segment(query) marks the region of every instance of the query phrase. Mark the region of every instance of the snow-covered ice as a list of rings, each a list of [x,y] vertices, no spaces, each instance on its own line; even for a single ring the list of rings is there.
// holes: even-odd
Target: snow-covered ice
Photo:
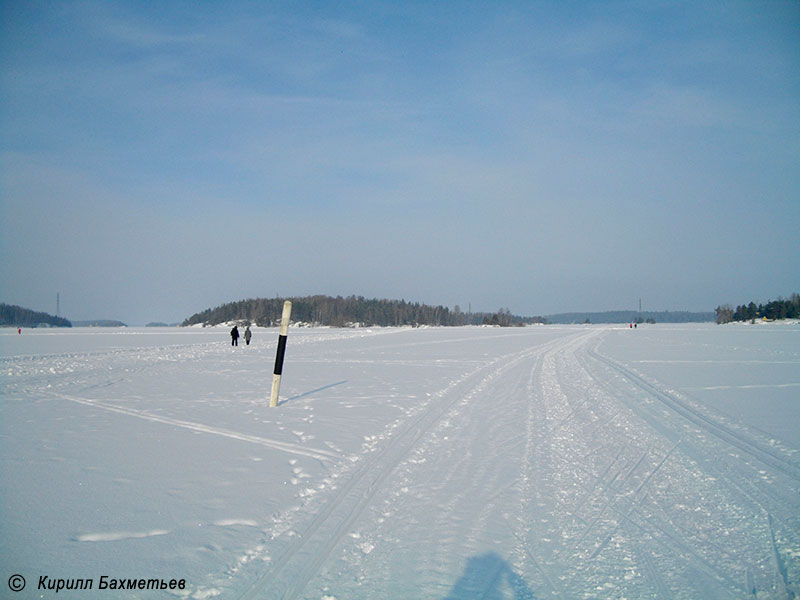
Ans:
[[[58,597],[119,598],[121,592],[96,589],[100,577],[186,579],[185,590],[125,591],[125,598],[491,599],[672,598],[790,598],[800,596],[800,324],[760,325],[551,326],[520,328],[429,328],[291,329],[278,408],[267,407],[278,330],[255,328],[252,345],[232,348],[225,328],[0,330],[0,461],[2,586],[12,574],[23,574],[29,586],[14,598],[56,597],[55,591],[36,589],[39,578],[93,578],[94,590],[59,592]]]

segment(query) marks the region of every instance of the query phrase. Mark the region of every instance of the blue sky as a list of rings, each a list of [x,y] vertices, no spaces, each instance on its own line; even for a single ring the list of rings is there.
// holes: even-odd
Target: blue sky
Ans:
[[[59,292],[62,315],[72,319],[115,318],[134,324],[180,320],[200,310],[242,298],[318,294],[361,295],[535,315],[567,311],[636,308],[641,297],[645,309],[712,310],[719,304],[766,300],[800,291],[800,2],[225,2],[6,2],[0,4],[0,179],[0,300],[54,313]]]

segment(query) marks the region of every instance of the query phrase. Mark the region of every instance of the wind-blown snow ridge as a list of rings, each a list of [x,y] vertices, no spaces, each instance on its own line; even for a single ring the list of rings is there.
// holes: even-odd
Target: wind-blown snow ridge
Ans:
[[[169,534],[168,530],[154,530],[143,532],[123,532],[125,531],[114,532],[94,533],[78,535],[75,539],[80,542],[104,542],[117,541],[131,539],[138,539]]]

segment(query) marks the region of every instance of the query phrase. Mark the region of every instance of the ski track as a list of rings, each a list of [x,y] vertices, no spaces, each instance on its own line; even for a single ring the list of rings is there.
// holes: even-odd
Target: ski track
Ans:
[[[409,455],[424,436],[437,426],[455,403],[467,403],[484,391],[491,381],[530,354],[529,350],[515,356],[504,356],[495,359],[487,366],[477,368],[433,395],[432,400],[416,415],[402,426],[379,451],[358,468],[317,513],[310,523],[294,536],[295,540],[272,564],[272,568],[261,576],[241,598],[275,598],[294,599],[301,595],[312,577],[316,574],[345,534],[351,530],[392,472]]]
[[[458,567],[455,562],[499,543],[515,572],[522,574],[528,587],[516,597],[591,598],[595,597],[736,598],[752,592],[756,598],[790,598],[797,593],[797,565],[788,573],[787,546],[778,544],[773,522],[796,543],[799,507],[796,494],[800,481],[797,457],[721,420],[657,383],[647,380],[597,350],[606,331],[595,328],[505,356],[477,368],[436,393],[422,411],[404,423],[380,449],[349,474],[347,483],[330,495],[310,523],[296,531],[293,541],[241,598],[356,597],[367,581],[393,581],[396,545],[406,543],[439,546],[419,556],[427,564],[415,581],[418,597],[442,598],[448,591],[433,583]],[[416,516],[422,511],[436,513],[436,540],[427,539]],[[502,571],[492,571],[474,597],[494,597]],[[750,479],[759,472],[752,463],[759,461],[780,484],[754,485]],[[425,487],[443,506],[425,504]],[[714,464],[720,451],[727,457],[724,468]],[[699,510],[704,522],[698,529],[696,516],[686,516]],[[397,589],[376,597],[392,598]],[[516,466],[499,468],[501,462]]]
[[[585,372],[594,380],[598,389],[602,389],[621,399],[632,412],[663,437],[677,442],[672,451],[689,460],[691,469],[675,483],[680,484],[691,474],[694,479],[714,484],[709,490],[718,497],[709,499],[688,486],[685,492],[699,509],[706,510],[715,505],[727,511],[720,516],[708,515],[715,524],[708,533],[677,524],[676,512],[666,503],[658,502],[652,509],[660,512],[660,519],[642,520],[649,516],[638,508],[627,521],[648,532],[661,544],[693,557],[705,575],[721,586],[717,593],[725,597],[748,593],[748,584],[739,585],[739,572],[746,572],[760,598],[786,598],[797,591],[787,592],[774,584],[774,574],[765,566],[768,561],[763,554],[744,551],[748,538],[763,539],[767,531],[772,539],[771,528],[763,525],[771,510],[778,510],[784,520],[785,530],[796,533],[798,525],[800,474],[796,453],[738,425],[729,424],[721,415],[716,415],[654,381],[649,381],[629,368],[598,352],[596,343],[592,348],[586,349],[579,358]],[[712,539],[713,534],[726,536],[736,530],[743,537],[736,540],[734,549]],[[771,481],[767,481],[761,467],[769,467]],[[783,553],[772,545],[774,557]],[[751,515],[756,518],[754,522],[742,523]],[[662,589],[664,584],[656,582],[656,589]],[[657,527],[647,526],[648,521],[655,523]],[[659,569],[648,569],[652,573],[658,573]]]
[[[41,388],[40,397],[87,406],[145,421],[227,438],[318,461],[329,484],[271,518],[274,525],[239,563],[195,592],[243,599],[358,598],[554,598],[657,598],[661,599],[720,598],[790,599],[800,597],[800,459],[799,452],[698,403],[690,395],[693,389],[728,389],[724,386],[673,389],[637,370],[635,365],[666,361],[621,361],[602,351],[606,338],[619,333],[612,328],[569,328],[504,355],[484,358],[443,356],[434,362],[454,375],[424,400],[403,404],[402,416],[379,435],[366,436],[360,453],[312,447],[297,429],[298,444],[158,414],[113,400],[87,397],[166,362],[226,358],[218,343],[170,345],[144,351],[135,349],[0,358],[7,393],[25,386]],[[397,329],[312,334],[292,341],[293,345],[318,344],[315,361],[368,369],[374,364],[412,369],[428,366],[429,360],[409,358],[419,349],[449,349],[476,337],[392,337]],[[369,346],[369,357],[339,356],[334,346],[367,336],[381,340]],[[105,541],[145,535],[125,532],[84,536],[86,541]],[[487,332],[483,339],[515,341],[524,331]],[[337,380],[288,399],[295,400],[347,383]],[[268,522],[268,515],[260,519],[219,521],[227,524]],[[296,480],[307,476],[300,466],[293,467]],[[272,341],[260,350],[269,356]],[[484,570],[470,574],[469,564]]]
[[[293,444],[232,431],[222,428],[210,426],[198,423],[155,415],[142,411],[122,406],[117,406],[64,394],[58,394],[56,398],[90,406],[108,411],[126,415],[144,420],[183,428],[193,431],[220,436],[255,444],[278,450],[285,453],[309,457],[324,462],[339,458],[339,454],[319,448],[309,448],[305,445]]]

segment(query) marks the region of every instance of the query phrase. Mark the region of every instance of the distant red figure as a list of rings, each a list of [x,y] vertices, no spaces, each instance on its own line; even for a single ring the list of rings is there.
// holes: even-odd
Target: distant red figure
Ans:
[[[21,334],[21,328],[18,328],[18,334]]]

